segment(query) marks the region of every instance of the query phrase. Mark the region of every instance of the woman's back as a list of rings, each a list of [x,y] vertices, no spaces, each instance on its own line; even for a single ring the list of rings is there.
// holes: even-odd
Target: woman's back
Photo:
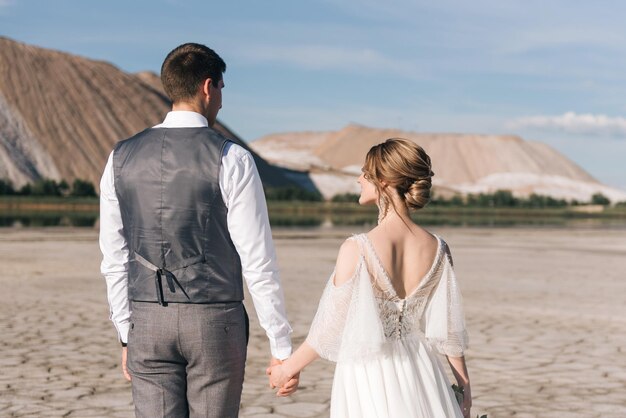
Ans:
[[[436,237],[417,225],[411,223],[407,226],[398,217],[383,223],[370,231],[367,235],[386,273],[389,278],[397,296],[402,299],[413,292],[419,286],[421,281],[429,271],[436,257],[438,249],[438,241]]]
[[[368,234],[356,234],[345,242],[356,245],[359,253],[353,276],[338,286],[330,279],[307,338],[307,344],[326,358],[337,360],[331,403],[331,417],[462,417],[443,367],[432,348],[446,355],[462,355],[466,342],[458,289],[452,270],[447,245],[442,239],[427,232],[416,226],[409,234],[392,233],[388,224],[386,228],[375,229]]]

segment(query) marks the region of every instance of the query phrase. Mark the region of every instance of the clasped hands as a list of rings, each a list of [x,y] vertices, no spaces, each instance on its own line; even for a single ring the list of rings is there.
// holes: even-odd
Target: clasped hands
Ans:
[[[291,395],[297,390],[299,382],[299,377],[300,373],[290,374],[283,361],[273,358],[270,362],[270,366],[265,370],[269,378],[269,385],[272,390],[278,388],[277,396],[284,397]]]

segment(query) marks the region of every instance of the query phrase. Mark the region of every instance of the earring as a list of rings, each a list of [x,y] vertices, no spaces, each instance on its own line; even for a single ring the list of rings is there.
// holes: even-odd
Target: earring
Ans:
[[[387,198],[382,194],[379,195],[378,203],[377,205],[379,210],[378,219],[378,224],[379,224],[383,221],[387,214],[388,210],[388,206],[389,206]]]

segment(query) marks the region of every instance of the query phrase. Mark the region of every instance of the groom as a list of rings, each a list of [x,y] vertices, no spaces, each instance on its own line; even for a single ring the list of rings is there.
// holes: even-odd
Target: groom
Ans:
[[[273,365],[291,354],[290,334],[261,181],[251,154],[212,129],[222,104],[224,61],[212,50],[204,45],[189,43],[175,48],[166,58],[161,69],[162,84],[172,103],[172,109],[162,123],[117,144],[107,162],[101,182],[100,213],[100,245],[103,255],[101,270],[106,280],[111,316],[122,345],[122,368],[126,379],[131,380],[136,417],[237,417],[243,382],[248,333],[247,318],[243,304],[243,283],[245,279],[261,324],[269,338]],[[280,394],[286,395],[296,390],[298,381],[294,379]]]

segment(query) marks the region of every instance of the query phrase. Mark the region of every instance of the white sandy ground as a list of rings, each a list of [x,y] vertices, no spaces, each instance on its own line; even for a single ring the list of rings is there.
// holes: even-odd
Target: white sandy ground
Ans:
[[[490,417],[626,417],[626,230],[578,229],[435,229],[451,246],[464,294],[471,344],[467,357],[473,385],[475,413],[488,413]],[[0,417],[132,417],[130,386],[122,379],[118,361],[120,350],[108,317],[104,283],[98,272],[100,258],[96,231],[73,229],[24,230],[4,229],[0,231]],[[333,265],[338,247],[345,237],[361,230],[335,229],[319,230],[285,229],[274,232],[295,342],[304,340],[321,292]],[[302,375],[301,388],[291,399],[276,398],[267,387],[264,371],[268,358],[268,343],[253,314],[252,332],[240,417],[326,417],[328,413],[333,364],[322,360],[308,367]]]

